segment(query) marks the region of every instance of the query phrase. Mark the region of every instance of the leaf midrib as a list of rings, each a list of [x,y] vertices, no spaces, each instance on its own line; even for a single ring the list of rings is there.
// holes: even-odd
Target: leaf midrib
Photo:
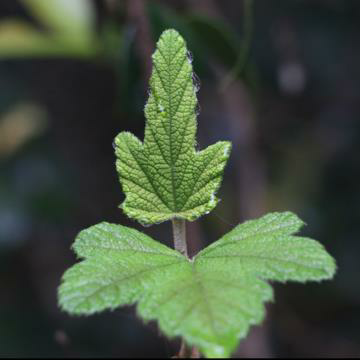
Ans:
[[[174,207],[173,211],[176,212],[180,211],[177,201],[175,181],[175,176],[174,169],[175,165],[174,161],[173,146],[172,147],[173,139],[172,131],[173,125],[173,121],[185,93],[188,81],[188,78],[184,85],[181,90],[182,90],[178,104],[176,109],[174,113],[173,113],[171,97],[172,91],[172,83],[171,79],[172,71],[172,61],[177,55],[184,47],[186,45],[182,44],[175,52],[171,59],[167,59],[162,52],[161,47],[158,48],[159,53],[167,65],[166,71],[168,79],[168,88],[166,88],[159,71],[158,70],[155,64],[154,68],[167,95],[168,109],[167,113],[169,118],[169,127],[170,159],[171,163],[170,167],[171,171],[171,182],[173,198]],[[177,77],[181,71],[186,61],[186,54],[183,60],[175,77]]]

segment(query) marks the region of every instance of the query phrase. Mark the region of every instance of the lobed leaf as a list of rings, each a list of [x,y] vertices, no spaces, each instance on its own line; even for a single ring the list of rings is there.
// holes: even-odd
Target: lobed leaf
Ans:
[[[113,309],[121,305],[138,303],[137,312],[145,320],[157,320],[160,328],[169,337],[181,336],[190,344],[197,346],[203,354],[209,357],[228,357],[236,347],[238,340],[245,337],[250,325],[260,323],[264,316],[264,302],[272,299],[272,288],[265,280],[290,280],[301,281],[330,279],[335,273],[335,262],[319,243],[313,240],[291,235],[304,224],[294,214],[287,212],[269,214],[259,219],[246,222],[236,227],[222,238],[202,251],[194,258],[190,260],[179,253],[153,240],[141,232],[118,225],[102,223],[80,232],[74,244],[74,251],[84,260],[65,272],[59,291],[59,304],[65,310],[74,314],[91,314],[107,308]]]
[[[157,49],[153,55],[153,71],[150,81],[150,94],[145,109],[146,123],[144,143],[130,133],[122,132],[115,139],[117,161],[116,165],[126,198],[121,207],[128,216],[146,224],[157,223],[176,218],[180,218],[192,221],[213,209],[218,201],[215,194],[219,187],[225,165],[230,153],[231,143],[225,141],[217,143],[198,153],[195,148],[197,89],[194,83],[191,61],[188,57],[185,41],[175,30],[167,30],[161,36],[157,44]]]

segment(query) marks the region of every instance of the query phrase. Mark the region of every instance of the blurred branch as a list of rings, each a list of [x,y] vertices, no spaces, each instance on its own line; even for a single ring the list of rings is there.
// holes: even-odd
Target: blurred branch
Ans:
[[[127,0],[127,11],[130,22],[134,24],[136,28],[136,46],[140,61],[143,67],[143,71],[145,76],[145,83],[147,84],[151,74],[152,64],[151,62],[154,45],[151,34],[151,30],[148,18],[146,14],[145,4],[143,0]]]
[[[231,83],[235,81],[237,77],[240,77],[243,73],[246,67],[249,56],[252,38],[253,36],[253,0],[243,0],[244,4],[244,11],[243,18],[244,16],[243,36],[243,40],[239,51],[239,55],[235,64],[231,71],[226,75],[220,87],[224,91]]]
[[[255,111],[249,94],[244,84],[239,81],[234,82],[221,92],[222,98],[229,121],[230,132],[232,135],[232,140],[239,154],[236,158],[238,194],[238,208],[240,218],[245,219],[261,216],[265,211],[266,180],[263,160],[257,145],[257,133],[255,115]],[[220,80],[224,75],[224,69],[220,68],[216,68],[215,70]]]

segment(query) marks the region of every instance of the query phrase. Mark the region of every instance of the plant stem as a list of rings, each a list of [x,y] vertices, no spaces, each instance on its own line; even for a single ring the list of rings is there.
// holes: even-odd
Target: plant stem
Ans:
[[[196,347],[193,347],[191,348],[187,346],[184,340],[182,340],[180,349],[179,353],[174,357],[177,358],[201,358],[200,353]]]
[[[201,356],[199,350],[194,346],[191,351],[190,359],[191,358],[200,358]]]
[[[173,219],[172,221],[173,231],[174,245],[175,249],[185,256],[188,257],[186,238],[186,225],[185,220],[179,219]]]
[[[182,339],[181,343],[180,350],[177,356],[179,358],[186,358],[188,357],[188,353],[187,349],[188,350],[184,340]]]
[[[188,257],[186,238],[186,225],[185,220],[179,219],[172,219],[173,232],[174,244],[175,249],[185,256]],[[180,358],[186,358],[188,357],[193,358],[199,358],[200,356],[198,351],[194,346],[191,350],[187,348],[185,341],[182,338],[181,347],[179,353],[177,357]]]

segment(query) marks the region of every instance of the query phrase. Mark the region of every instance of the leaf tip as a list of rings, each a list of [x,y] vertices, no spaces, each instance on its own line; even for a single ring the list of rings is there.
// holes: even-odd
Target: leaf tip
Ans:
[[[165,40],[174,37],[183,39],[179,32],[173,28],[169,28],[169,29],[164,30],[160,36],[159,41],[161,40]]]

